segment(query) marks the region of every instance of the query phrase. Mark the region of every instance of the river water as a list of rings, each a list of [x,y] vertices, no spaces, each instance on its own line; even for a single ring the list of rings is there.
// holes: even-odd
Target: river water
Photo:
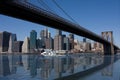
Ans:
[[[94,54],[78,54],[62,56],[42,56],[38,54],[1,54],[0,57],[0,80],[120,80],[120,56],[118,55],[110,56],[106,56]]]

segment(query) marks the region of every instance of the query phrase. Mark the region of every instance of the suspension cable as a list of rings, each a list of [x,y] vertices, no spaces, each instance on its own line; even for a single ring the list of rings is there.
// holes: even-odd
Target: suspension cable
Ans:
[[[51,1],[64,13],[69,19],[70,19],[77,24],[78,24],[66,11],[54,0]]]

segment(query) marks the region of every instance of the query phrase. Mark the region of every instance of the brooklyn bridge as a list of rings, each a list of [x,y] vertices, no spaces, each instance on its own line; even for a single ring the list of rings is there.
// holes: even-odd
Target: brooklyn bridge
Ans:
[[[88,38],[101,43],[103,44],[103,51],[105,55],[111,54],[115,54],[118,49],[119,49],[113,42],[113,33],[111,31],[107,32],[103,32],[102,35],[102,37],[91,31],[86,29],[83,27],[66,19],[62,18],[62,17],[51,12],[47,11],[32,4],[25,1],[15,0],[1,0],[0,3],[0,14],[1,14],[17,18],[25,20],[39,24],[40,24],[54,28],[69,32],[74,33],[74,34]]]

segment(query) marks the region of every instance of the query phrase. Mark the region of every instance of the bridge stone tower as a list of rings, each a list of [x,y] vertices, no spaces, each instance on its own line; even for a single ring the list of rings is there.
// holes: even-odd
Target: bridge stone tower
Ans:
[[[103,42],[103,53],[106,54],[114,54],[114,50],[113,41],[113,32],[111,31],[105,31],[107,32],[102,32],[102,37],[108,41],[110,42],[110,46],[109,44],[104,44]]]

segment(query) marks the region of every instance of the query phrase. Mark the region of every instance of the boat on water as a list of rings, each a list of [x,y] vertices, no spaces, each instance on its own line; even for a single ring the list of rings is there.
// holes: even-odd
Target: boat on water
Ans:
[[[50,49],[44,49],[41,51],[41,55],[46,56],[56,56],[56,55],[55,51],[54,51]]]
[[[42,50],[41,51],[41,55],[46,56],[64,56],[66,55],[62,55],[55,53],[57,52],[51,49],[44,49]]]

